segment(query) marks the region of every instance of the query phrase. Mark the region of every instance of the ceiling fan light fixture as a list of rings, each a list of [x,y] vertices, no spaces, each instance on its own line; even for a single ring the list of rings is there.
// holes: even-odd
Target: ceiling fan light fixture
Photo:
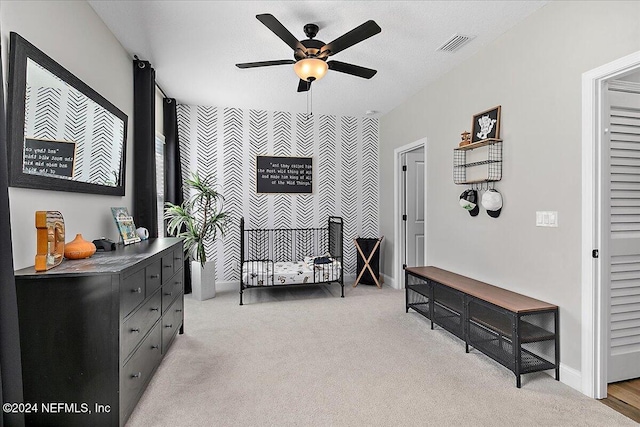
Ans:
[[[326,62],[320,59],[314,58],[306,58],[298,61],[294,64],[294,70],[297,75],[301,80],[308,81],[320,80],[326,73],[328,69],[328,66]]]

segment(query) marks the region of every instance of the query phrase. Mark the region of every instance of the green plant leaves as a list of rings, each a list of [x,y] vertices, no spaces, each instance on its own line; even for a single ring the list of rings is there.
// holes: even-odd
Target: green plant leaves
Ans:
[[[185,180],[184,187],[190,196],[180,205],[176,205],[169,202],[165,203],[164,219],[168,220],[167,231],[170,235],[182,238],[185,254],[193,260],[199,261],[203,267],[206,261],[206,244],[215,241],[218,235],[224,236],[230,215],[223,211],[224,196],[215,189],[212,177],[202,177],[196,172],[192,172],[190,178]]]

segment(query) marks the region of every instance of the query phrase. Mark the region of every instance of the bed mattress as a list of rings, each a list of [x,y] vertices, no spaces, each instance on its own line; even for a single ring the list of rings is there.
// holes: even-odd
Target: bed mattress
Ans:
[[[333,259],[331,263],[321,264],[314,264],[312,258],[310,263],[308,259],[305,261],[281,262],[261,261],[252,261],[243,263],[242,278],[245,286],[270,286],[338,281],[340,280],[341,272],[341,265],[339,261]]]

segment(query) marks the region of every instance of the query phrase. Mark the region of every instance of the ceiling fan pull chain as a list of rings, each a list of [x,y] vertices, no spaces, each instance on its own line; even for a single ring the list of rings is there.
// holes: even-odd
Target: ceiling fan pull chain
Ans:
[[[310,87],[308,93],[309,91],[310,101],[310,105],[309,109],[310,111],[309,116],[312,117],[313,115],[313,89],[314,88]]]
[[[307,82],[308,86],[307,95],[307,101],[306,105],[307,113],[306,117],[307,119],[311,118],[313,114],[312,109],[312,90],[313,90],[310,85],[310,82]]]

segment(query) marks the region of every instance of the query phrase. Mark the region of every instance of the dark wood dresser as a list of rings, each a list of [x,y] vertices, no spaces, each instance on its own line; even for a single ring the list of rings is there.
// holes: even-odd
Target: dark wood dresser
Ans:
[[[116,426],[125,424],[177,333],[183,329],[183,253],[181,240],[175,238],[149,239],[126,247],[120,245],[112,252],[99,252],[85,260],[65,260],[61,265],[46,272],[36,273],[32,267],[15,271],[18,306],[26,424],[48,426]]]

